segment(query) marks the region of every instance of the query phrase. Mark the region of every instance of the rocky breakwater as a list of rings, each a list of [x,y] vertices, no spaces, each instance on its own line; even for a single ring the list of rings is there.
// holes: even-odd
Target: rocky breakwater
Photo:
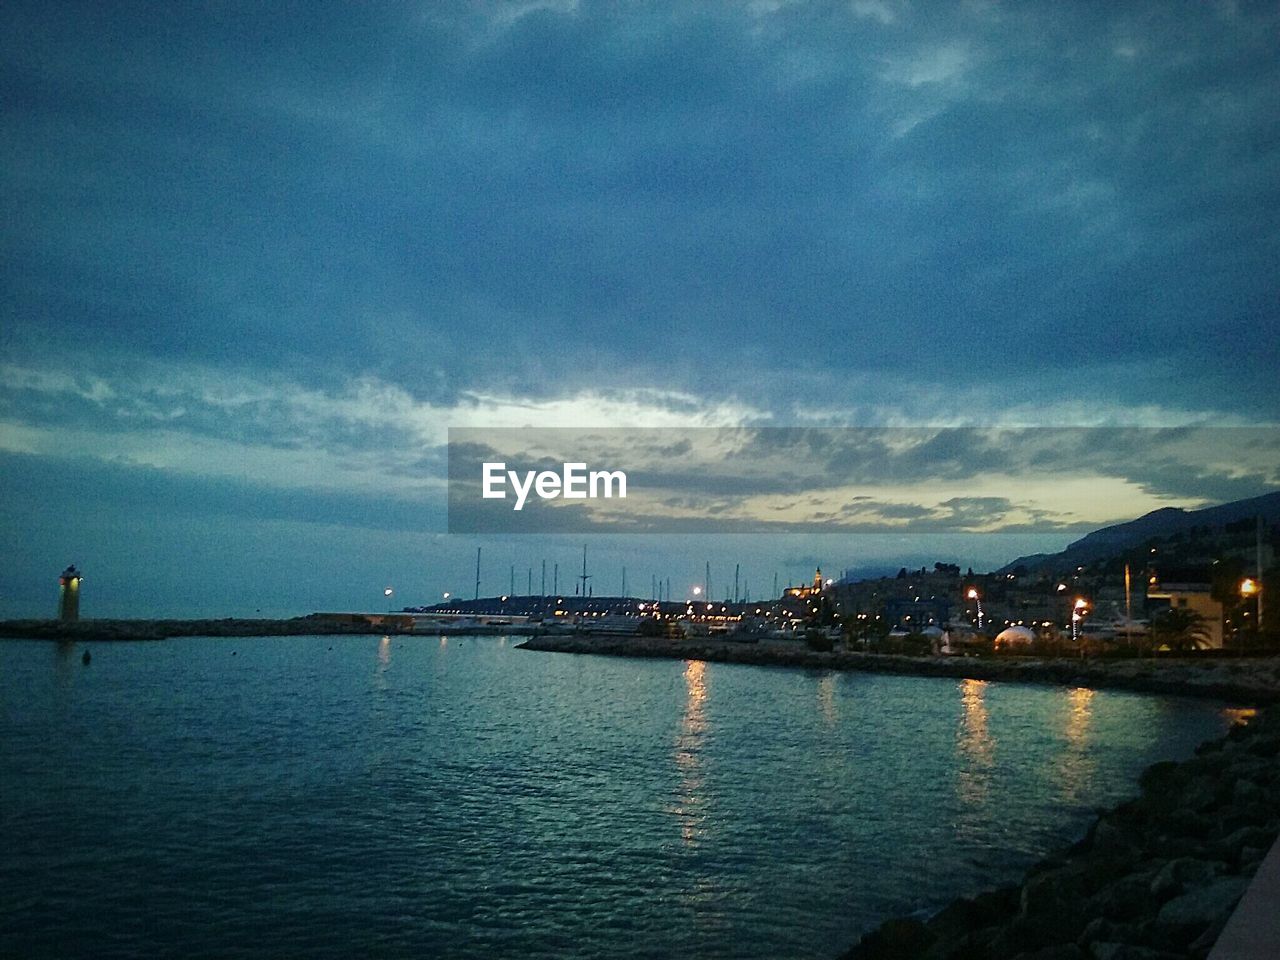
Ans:
[[[799,642],[748,643],[703,639],[670,640],[660,638],[577,635],[547,635],[532,638],[519,645],[522,650],[648,658],[677,658],[766,666],[840,670],[964,679],[1041,683],[1079,687],[1120,689],[1164,695],[1201,697],[1251,704],[1280,703],[1280,657],[1214,659],[1206,658],[1113,659],[1084,661],[1068,658],[1046,659],[1023,657],[939,657],[868,653],[846,650],[816,651]]]
[[[1280,712],[1274,708],[1232,728],[1224,738],[1203,744],[1190,761],[1157,763],[1140,775],[1140,796],[1100,815],[1081,842],[1033,866],[1020,884],[955,901],[930,918],[892,919],[863,937],[841,960],[1161,960],[1205,958],[1280,831]]]
[[[0,637],[65,641],[97,642],[125,640],[160,640],[175,637],[255,637],[330,634],[361,634],[399,632],[395,624],[376,624],[360,621],[337,621],[310,616],[288,619],[256,619],[236,618],[181,620],[146,620],[102,619],[73,621],[43,620],[14,620],[0,622]]]

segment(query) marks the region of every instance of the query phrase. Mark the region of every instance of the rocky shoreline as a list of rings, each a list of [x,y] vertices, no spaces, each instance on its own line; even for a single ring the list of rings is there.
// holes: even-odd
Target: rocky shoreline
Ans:
[[[928,919],[900,918],[887,921],[841,956],[840,960],[1194,960],[1205,959],[1280,831],[1280,712],[1273,708],[1233,727],[1224,738],[1202,744],[1190,761],[1157,763],[1140,775],[1140,796],[1100,815],[1080,842],[1032,867],[1020,884],[957,900]]]
[[[1216,659],[1195,657],[1132,660],[1104,659],[1090,661],[1009,657],[927,657],[842,651],[820,652],[798,644],[750,644],[728,641],[570,635],[533,637],[517,646],[526,650],[648,658],[692,659],[719,662],[986,680],[1026,682],[1125,690],[1164,695],[1205,697],[1252,705],[1280,703],[1280,658],[1242,658]]]

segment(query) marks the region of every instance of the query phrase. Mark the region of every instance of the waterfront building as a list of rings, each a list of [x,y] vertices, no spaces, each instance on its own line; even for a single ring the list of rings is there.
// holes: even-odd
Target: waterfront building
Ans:
[[[1209,647],[1217,649],[1224,647],[1224,606],[1214,595],[1209,575],[1188,571],[1172,571],[1164,576],[1152,575],[1149,579],[1147,594],[1149,612],[1156,616],[1162,607],[1185,610],[1199,615],[1203,620]]]

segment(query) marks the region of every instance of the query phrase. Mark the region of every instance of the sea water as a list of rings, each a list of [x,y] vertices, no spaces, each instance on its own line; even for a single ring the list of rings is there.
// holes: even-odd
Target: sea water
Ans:
[[[1154,760],[1188,756],[1199,741],[1223,733],[1235,712],[1214,702],[1058,687],[520,651],[508,637],[339,637],[177,639],[87,646],[30,641],[0,641],[0,956],[127,957],[830,958],[885,917],[936,908],[952,897],[1012,881],[1033,861],[1082,833],[1095,809],[1133,794],[1137,773]]]

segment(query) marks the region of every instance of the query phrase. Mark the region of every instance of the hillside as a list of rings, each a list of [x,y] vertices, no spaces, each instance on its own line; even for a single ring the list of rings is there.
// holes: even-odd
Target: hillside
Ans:
[[[1256,497],[1190,511],[1179,508],[1162,508],[1130,521],[1106,527],[1090,533],[1056,554],[1037,554],[1018,558],[996,572],[1005,573],[1021,566],[1032,572],[1085,564],[1108,558],[1153,539],[1165,538],[1196,528],[1219,530],[1227,525],[1261,516],[1265,524],[1280,523],[1280,491]]]

